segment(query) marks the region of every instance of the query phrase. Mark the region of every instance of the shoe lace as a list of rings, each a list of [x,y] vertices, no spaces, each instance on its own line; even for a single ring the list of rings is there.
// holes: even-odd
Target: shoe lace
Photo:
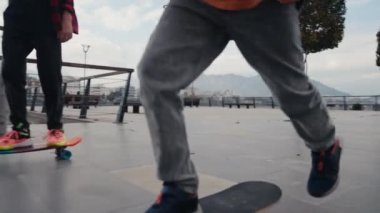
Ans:
[[[319,172],[323,172],[324,168],[324,163],[325,151],[321,151],[319,157],[319,159],[317,167],[317,171]]]
[[[156,206],[157,205],[161,204],[163,197],[163,193],[160,193],[157,197],[155,201]]]
[[[167,201],[170,202],[170,200],[175,199],[176,195],[174,193],[166,191],[167,192],[161,192],[157,197],[154,204],[156,205],[154,206],[158,206],[162,204]],[[191,194],[191,198],[196,197],[198,196],[195,194]]]
[[[324,165],[325,155],[326,157],[326,151],[321,151],[319,155],[319,160],[317,166],[317,171],[319,172],[323,172],[325,166]],[[333,146],[329,152],[330,152],[330,154],[334,153],[340,145],[340,143],[339,139],[337,139]]]
[[[9,143],[13,140],[10,139],[19,139],[20,137],[18,131],[12,130],[14,131],[11,131],[7,133],[1,138],[3,138],[2,142],[3,140],[3,143]]]
[[[155,201],[155,205],[160,205],[164,202],[167,202],[164,200],[172,200],[170,199],[175,198],[175,194],[169,190],[165,190],[165,188],[164,188],[157,197]]]
[[[49,131],[49,136],[56,137],[54,138],[59,138],[63,136],[63,132],[61,130],[57,129],[54,129]]]

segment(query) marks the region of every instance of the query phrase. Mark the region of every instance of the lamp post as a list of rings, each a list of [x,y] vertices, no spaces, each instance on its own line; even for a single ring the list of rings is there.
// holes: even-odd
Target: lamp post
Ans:
[[[85,64],[84,69],[84,74],[83,76],[85,79],[86,75],[86,70],[87,58],[87,54],[89,50],[90,46],[91,45],[83,44],[82,45],[82,46],[84,54],[84,66]],[[84,79],[84,83],[83,86],[84,90],[83,93],[85,90],[85,86],[86,82]]]

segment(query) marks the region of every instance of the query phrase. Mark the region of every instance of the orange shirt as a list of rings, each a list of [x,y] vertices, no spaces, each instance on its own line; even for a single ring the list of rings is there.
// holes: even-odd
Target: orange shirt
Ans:
[[[215,7],[219,9],[226,10],[242,10],[255,8],[256,6],[260,4],[263,0],[202,0],[205,2],[210,5]],[[293,3],[299,0],[278,0],[279,2],[284,4]]]

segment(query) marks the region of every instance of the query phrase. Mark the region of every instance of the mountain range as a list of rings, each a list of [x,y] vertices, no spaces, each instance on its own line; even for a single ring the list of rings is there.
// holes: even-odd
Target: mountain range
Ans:
[[[192,85],[195,89],[195,93],[209,94],[213,94],[215,93],[242,96],[246,96],[267,97],[271,96],[271,92],[264,82],[260,76],[254,76],[248,77],[232,74],[228,74],[224,75],[201,75]],[[338,90],[323,84],[315,80],[311,80],[313,85],[319,89],[320,93],[324,96],[340,96],[349,95],[348,93]]]

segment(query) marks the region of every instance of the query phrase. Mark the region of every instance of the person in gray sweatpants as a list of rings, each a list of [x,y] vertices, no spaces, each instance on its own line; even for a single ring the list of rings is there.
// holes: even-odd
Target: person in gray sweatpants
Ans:
[[[2,76],[0,74],[0,136],[1,136],[6,133],[6,129],[7,125],[9,110],[8,103],[6,97],[4,85]]]
[[[150,39],[143,56],[138,66],[138,71],[141,88],[141,100],[145,110],[158,168],[158,176],[164,183],[160,199],[146,212],[190,212],[195,211],[197,203],[198,177],[194,166],[191,160],[185,126],[182,101],[179,96],[180,90],[189,86],[213,61],[223,50],[229,41],[233,40],[249,64],[259,73],[280,103],[281,108],[291,120],[293,125],[312,152],[312,167],[308,184],[308,191],[312,196],[321,197],[330,193],[337,185],[341,148],[338,140],[335,136],[335,127],[330,117],[318,91],[310,82],[304,71],[304,64],[299,25],[299,12],[295,4],[281,4],[275,0],[264,1],[254,9],[238,11],[228,11],[217,9],[199,0],[171,0],[164,12]],[[317,166],[323,163],[323,168]]]

